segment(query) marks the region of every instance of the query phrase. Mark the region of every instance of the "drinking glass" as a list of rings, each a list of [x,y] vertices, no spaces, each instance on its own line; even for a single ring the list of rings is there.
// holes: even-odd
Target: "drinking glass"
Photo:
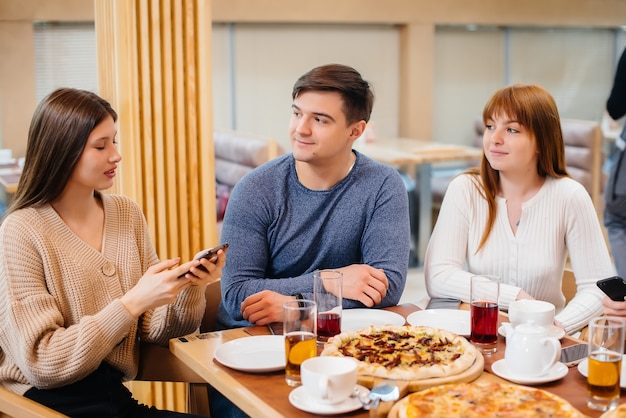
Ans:
[[[473,275],[470,280],[470,305],[471,331],[470,340],[483,354],[490,354],[496,352],[498,337],[497,331],[498,325],[498,304],[500,281],[498,277],[487,275]]]
[[[287,302],[283,304],[283,333],[285,337],[286,373],[286,381],[289,386],[298,386],[301,384],[300,367],[303,361],[309,358],[315,357],[317,353],[316,334],[317,304],[313,301],[300,299]]]
[[[602,411],[606,411],[617,406],[620,395],[620,380],[622,355],[624,351],[624,340],[625,324],[624,319],[619,317],[606,316],[592,319],[588,327],[588,344],[589,350],[587,384],[588,399],[587,403],[590,408]]]
[[[317,342],[323,344],[331,337],[341,333],[342,299],[342,288],[343,276],[341,272],[334,270],[316,270],[314,273],[314,299],[317,304],[318,313],[317,316]]]

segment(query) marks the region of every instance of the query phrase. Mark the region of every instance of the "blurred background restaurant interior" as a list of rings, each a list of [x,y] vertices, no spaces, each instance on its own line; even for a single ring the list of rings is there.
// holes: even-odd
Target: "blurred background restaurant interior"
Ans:
[[[430,105],[419,118],[424,139],[447,143],[471,145],[473,121],[492,92],[501,86],[516,82],[541,84],[555,96],[562,117],[600,121],[611,85],[617,58],[626,45],[626,21],[623,0],[609,0],[478,1],[468,2],[447,0],[435,7],[424,1],[396,1],[403,5],[414,4],[416,27],[425,34],[412,35],[425,44],[418,57],[407,57],[403,50],[406,36],[402,24],[377,23],[405,19],[394,14],[392,1],[345,1],[340,14],[335,3],[322,13],[304,5],[295,6],[289,1],[259,0],[253,2],[271,11],[255,19],[253,10],[245,10],[246,1],[213,0],[212,55],[212,90],[214,126],[273,137],[288,150],[287,126],[290,115],[291,88],[297,77],[314,66],[334,62],[355,66],[372,84],[377,98],[372,118],[376,137],[408,136],[403,130],[411,123],[400,117],[415,111],[403,108],[401,101],[403,60],[416,59],[415,67],[432,79],[421,94],[432,98]],[[36,104],[57,86],[70,86],[98,92],[98,68],[93,2],[82,0],[1,0],[0,9],[0,147],[11,148],[16,156],[23,156],[29,122]],[[358,5],[360,11],[341,21],[348,4]],[[372,16],[367,13],[367,5],[384,3],[388,6],[373,8]],[[380,16],[381,10],[388,11],[389,17]],[[277,10],[275,19],[271,18],[273,7]]]
[[[212,25],[210,31],[211,58],[209,78],[213,87],[201,93],[212,98],[212,128],[241,131],[272,138],[287,151],[290,147],[287,134],[293,82],[302,74],[317,65],[335,62],[353,66],[372,84],[376,97],[371,126],[375,138],[409,137],[449,144],[473,145],[473,124],[493,90],[515,82],[541,84],[554,95],[562,117],[603,122],[604,108],[612,84],[616,63],[626,44],[626,0],[488,0],[474,1],[450,0],[324,0],[306,3],[280,0],[184,0],[188,3],[200,2],[210,5]],[[94,0],[0,0],[0,148],[10,148],[14,158],[24,157],[29,121],[38,102],[54,89],[63,85],[99,92],[99,60]],[[417,293],[402,297],[408,302],[423,294],[422,283],[412,280],[409,288]],[[160,0],[128,0],[156,10],[163,6]]]

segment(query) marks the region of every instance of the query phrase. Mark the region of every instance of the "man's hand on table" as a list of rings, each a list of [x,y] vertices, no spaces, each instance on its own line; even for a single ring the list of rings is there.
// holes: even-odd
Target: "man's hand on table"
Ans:
[[[356,264],[337,269],[343,273],[343,298],[359,301],[368,307],[372,307],[380,303],[386,295],[389,283],[384,270],[375,268],[364,264]],[[296,299],[292,296],[286,296],[270,290],[264,290],[248,297],[241,303],[241,311],[244,319],[256,325],[266,325],[276,322],[283,322],[282,304],[287,301]]]
[[[365,264],[354,264],[349,266],[337,269],[339,271],[343,273],[343,298],[346,299],[356,300],[368,307],[372,307],[380,303],[386,295],[389,283],[385,273],[383,269],[377,269]]]
[[[283,322],[282,304],[296,298],[293,296],[286,296],[270,290],[264,290],[246,298],[241,305],[241,311],[244,319],[256,325],[267,325],[276,322]]]

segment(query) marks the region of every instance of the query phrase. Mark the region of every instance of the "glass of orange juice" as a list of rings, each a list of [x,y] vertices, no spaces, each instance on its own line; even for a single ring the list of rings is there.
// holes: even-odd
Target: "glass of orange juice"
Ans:
[[[285,337],[286,371],[286,381],[289,386],[299,386],[301,383],[300,370],[300,366],[303,361],[309,358],[315,357],[317,353],[316,334],[317,304],[312,300],[298,299],[300,300],[289,301],[283,304],[283,333]]]
[[[620,317],[605,316],[592,319],[589,324],[588,331],[588,339],[589,349],[587,382],[588,402],[589,407],[598,410],[605,411],[615,408],[619,402],[620,392],[621,364],[624,351],[625,321]]]

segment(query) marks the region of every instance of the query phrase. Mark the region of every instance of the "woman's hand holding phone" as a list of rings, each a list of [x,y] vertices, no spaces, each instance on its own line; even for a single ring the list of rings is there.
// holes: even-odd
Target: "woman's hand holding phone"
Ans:
[[[216,266],[210,266],[208,271],[201,263],[200,265],[205,272],[201,272],[198,276],[192,273],[186,278],[186,273],[179,276],[177,280],[172,277],[172,270],[181,270],[182,266],[179,258],[164,260],[150,267],[139,280],[136,285],[119,299],[133,317],[137,318],[147,310],[175,302],[180,292],[190,286],[204,285],[216,280],[221,276],[221,270],[225,262],[225,255],[218,255],[219,250],[225,251],[229,245],[225,244],[218,247],[198,253],[196,259],[200,259],[209,266],[211,262]],[[190,261],[184,264],[188,268],[195,263]],[[186,280],[178,280],[185,277]]]
[[[199,252],[194,256],[194,260],[198,260],[205,259],[215,263],[217,262],[218,253],[220,250],[227,251],[229,244],[225,243],[215,247],[205,250]],[[206,272],[208,272],[206,268],[201,264],[196,267],[203,270]],[[194,274],[190,272],[192,271],[187,271],[187,272],[179,276],[179,278],[184,278],[187,273]]]
[[[626,296],[626,283],[621,277],[615,276],[610,278],[599,280],[596,285],[607,295],[602,301],[605,315],[612,315],[626,317],[626,304],[625,300]]]

